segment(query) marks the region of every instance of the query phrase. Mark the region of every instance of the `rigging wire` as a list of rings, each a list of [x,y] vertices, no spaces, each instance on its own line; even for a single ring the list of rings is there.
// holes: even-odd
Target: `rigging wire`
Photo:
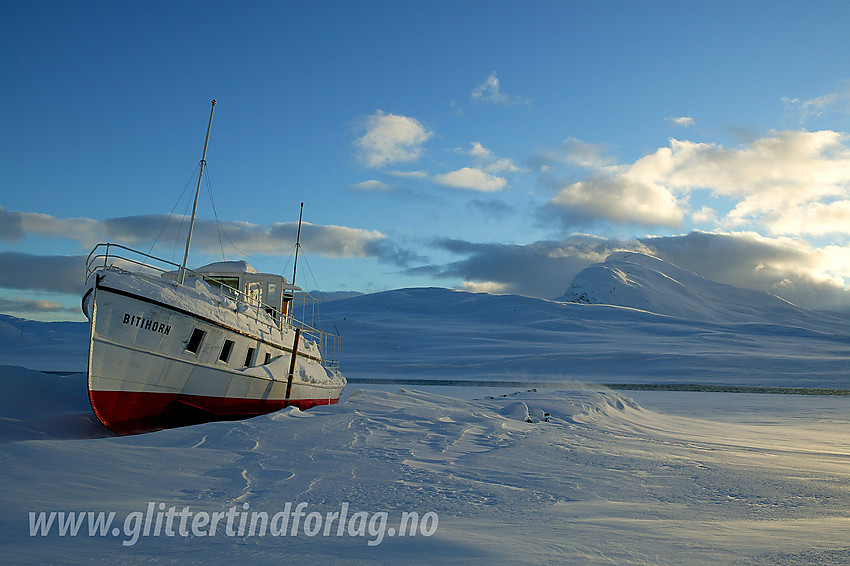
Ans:
[[[183,199],[197,174],[198,169],[200,166],[200,162],[192,174],[175,202],[173,207],[166,217],[161,226],[159,231],[153,241],[147,255],[151,256],[154,248],[158,242],[170,220],[172,219],[175,211]],[[183,220],[181,218],[181,223],[178,229],[178,235],[181,228],[182,228]],[[172,252],[172,260],[173,258],[173,250]]]
[[[309,273],[312,278],[316,292],[319,296],[320,300],[322,304],[326,304],[326,301],[310,265],[305,255],[302,250],[302,257]],[[341,336],[335,322],[336,321],[331,318],[331,323],[337,336]],[[321,318],[318,313],[315,317],[320,324]]]
[[[223,248],[222,234],[231,247],[244,257],[248,258],[252,255],[241,250],[230,238],[217,212],[210,180],[210,174],[207,172],[206,181],[206,186],[208,195],[213,211],[215,219],[223,262],[226,257]],[[207,166],[207,171],[210,169]]]

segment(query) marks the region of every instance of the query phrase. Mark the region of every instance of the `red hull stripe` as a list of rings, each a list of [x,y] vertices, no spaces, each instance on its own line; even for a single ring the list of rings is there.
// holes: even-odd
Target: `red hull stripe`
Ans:
[[[101,422],[112,431],[118,434],[135,434],[213,421],[242,419],[277,411],[285,407],[284,400],[242,399],[176,394],[118,391],[90,391],[89,395],[93,410]],[[289,404],[302,410],[321,405],[337,404],[338,399],[292,399]]]

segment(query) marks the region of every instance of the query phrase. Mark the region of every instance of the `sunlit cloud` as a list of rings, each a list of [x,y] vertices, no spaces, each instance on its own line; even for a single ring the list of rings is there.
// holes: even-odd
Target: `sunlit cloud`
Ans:
[[[39,315],[52,313],[69,314],[76,314],[80,312],[80,307],[67,307],[56,302],[42,299],[0,298],[0,312],[30,315]]]
[[[501,191],[508,186],[508,182],[506,178],[492,175],[480,169],[468,167],[465,167],[460,169],[447,173],[434,176],[433,180],[437,183],[446,186],[458,189],[464,189],[483,192],[496,192]]]
[[[366,131],[362,136],[355,141],[360,160],[366,167],[379,168],[399,163],[416,161],[421,155],[423,150],[422,145],[434,134],[414,118],[392,114],[386,114],[379,109],[375,114],[367,117],[363,125]]]
[[[498,157],[490,150],[486,148],[479,142],[472,142],[469,150],[458,150],[467,155],[474,161],[479,168],[489,173],[495,174],[514,173],[521,170],[511,159]]]
[[[584,181],[559,186],[558,193],[548,204],[554,211],[571,221],[601,219],[619,223],[652,224],[676,227],[688,211],[688,196],[695,190],[706,190],[715,195],[728,198],[733,205],[729,213],[717,221],[729,229],[761,225],[775,235],[837,232],[850,233],[850,223],[841,224],[847,212],[843,201],[850,200],[850,148],[846,143],[848,135],[824,129],[816,132],[798,131],[775,132],[739,148],[726,148],[720,145],[671,139],[670,144],[630,164],[600,166]],[[794,222],[791,215],[801,213],[806,222]],[[707,218],[704,213],[696,211],[698,217]],[[541,175],[552,178],[552,174],[547,171]],[[824,228],[816,228],[812,224],[821,224]]]
[[[682,127],[690,127],[694,125],[696,121],[692,117],[688,116],[683,116],[679,117],[675,117],[669,118],[669,121],[673,123],[674,125]]]
[[[598,219],[603,219],[618,223],[646,225],[657,225],[677,228],[683,225],[684,211],[672,191],[657,183],[649,183],[633,178],[626,174],[613,174],[599,173],[583,181],[564,187],[550,200],[549,205],[568,223],[588,223]]]
[[[509,292],[508,285],[501,283],[489,281],[485,282],[479,282],[465,281],[460,285],[460,290],[468,292],[496,294],[505,294]]]

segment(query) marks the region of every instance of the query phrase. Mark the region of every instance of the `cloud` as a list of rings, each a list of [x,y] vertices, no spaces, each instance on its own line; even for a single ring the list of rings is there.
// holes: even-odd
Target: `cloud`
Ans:
[[[485,219],[498,221],[514,216],[517,212],[515,208],[509,205],[503,201],[495,198],[490,199],[473,199],[466,203],[466,209],[475,213],[482,215]]]
[[[439,184],[450,187],[460,189],[465,189],[484,192],[498,192],[504,189],[508,186],[508,182],[505,178],[492,175],[478,168],[465,167],[455,171],[434,176],[434,181]]]
[[[411,171],[387,171],[385,174],[404,179],[413,179],[415,180],[426,179],[429,175],[424,171],[419,170]]]
[[[4,208],[0,206],[0,240],[7,242],[16,243],[20,241],[24,235],[22,220],[19,213],[12,211],[8,211]]]
[[[151,246],[156,238],[160,248],[173,247],[176,242],[185,242],[188,219],[182,216],[148,215],[96,220],[86,218],[60,219],[46,214],[14,213],[22,219],[22,234],[73,240],[88,250],[99,242],[116,241],[129,246]],[[239,255],[287,253],[295,245],[298,223],[292,222],[263,225],[240,221],[219,222],[205,219],[196,219],[192,243],[193,251],[213,255],[220,255],[223,245],[235,248]],[[318,225],[305,222],[302,226],[301,244],[309,253],[335,258],[372,258],[396,264],[410,254],[400,249],[383,234],[378,231],[331,225]]]
[[[620,250],[637,251],[649,251],[646,246],[636,241],[619,241],[581,234],[576,234],[562,240],[540,241],[525,245],[489,243],[476,243],[453,239],[445,239],[434,241],[433,246],[465,258],[443,265],[420,266],[409,273],[421,273],[462,280],[464,289],[485,290],[490,289],[502,293],[511,293],[544,298],[554,298],[563,295],[573,277],[584,268],[604,260],[610,253]]]
[[[479,142],[472,142],[470,150],[459,150],[468,155],[476,163],[478,167],[489,173],[511,173],[520,171],[520,168],[513,163],[513,161],[507,158],[500,158],[493,154],[493,152],[486,148]]]
[[[495,71],[488,75],[485,79],[478,83],[471,93],[471,99],[474,101],[495,104],[507,105],[524,104],[530,104],[529,100],[521,97],[508,95],[502,92],[500,82]]]
[[[422,153],[422,145],[434,135],[414,118],[392,114],[386,114],[379,110],[375,114],[367,117],[363,123],[367,132],[355,141],[361,163],[370,168],[379,168],[398,163],[417,161]]]
[[[47,291],[71,294],[79,294],[84,286],[85,264],[86,256],[49,256],[35,255],[18,252],[0,252],[0,288],[23,290],[30,290]]]
[[[776,210],[771,216],[770,230],[774,233],[781,234],[805,234],[809,235],[846,234],[850,231],[850,200],[841,200],[827,203],[819,202],[810,202],[802,205]]]
[[[769,238],[752,232],[724,233],[693,232],[686,235],[669,237],[650,237],[640,240],[660,257],[709,279],[723,283],[772,293],[800,306],[817,309],[850,309],[850,290],[844,277],[850,270],[850,250],[843,246],[827,246],[819,249],[804,241],[787,237]]]
[[[392,186],[380,181],[376,180],[368,180],[356,184],[351,186],[352,189],[363,191],[387,191],[394,190]]]
[[[69,308],[55,302],[41,299],[27,299],[13,298],[15,299],[0,298],[0,311],[7,313],[11,313],[31,315],[40,315],[48,313],[70,313],[79,314],[81,311],[80,307]]]
[[[729,200],[734,207],[719,223],[729,228],[760,224],[775,236],[818,232],[810,226],[820,223],[833,232],[850,233],[850,222],[841,230],[841,222],[846,212],[843,201],[850,200],[850,150],[846,134],[828,130],[814,132],[800,131],[775,132],[737,148],[726,148],[720,145],[671,139],[669,145],[626,165],[609,165],[597,167],[585,181],[557,186],[559,193],[548,203],[552,210],[571,221],[601,219],[614,222],[650,225],[678,226],[686,211],[689,193],[704,189]],[[557,178],[548,168],[553,162],[541,161],[541,177],[544,181]],[[806,224],[791,222],[790,217],[799,213],[806,217]]]
[[[508,294],[509,290],[506,284],[495,282],[478,282],[464,281],[461,285],[460,290],[476,293],[503,294]]]
[[[684,116],[680,117],[673,117],[669,119],[673,124],[682,127],[690,127],[694,125],[696,121],[692,117],[688,116]]]
[[[828,113],[837,113],[850,114],[850,80],[845,80],[832,92],[809,99],[791,98],[784,97],[782,99],[786,106],[786,111],[790,114],[797,115],[802,123],[811,118],[816,118]]]
[[[565,222],[582,224],[589,223],[597,219],[603,219],[618,223],[675,227],[683,225],[684,211],[672,192],[662,185],[644,182],[626,175],[599,173],[583,181],[564,187],[549,201],[549,205]]]
[[[574,234],[560,240],[539,241],[525,245],[477,243],[453,239],[436,240],[432,245],[462,258],[447,264],[421,266],[407,271],[412,274],[419,273],[461,280],[464,289],[511,293],[543,298],[561,297],[577,273],[590,265],[604,261],[614,251],[630,251],[650,254],[675,264],[713,281],[772,293],[803,307],[827,310],[850,310],[850,290],[843,275],[850,272],[850,250],[842,246],[813,247],[805,242],[789,238],[767,238],[754,233],[720,233],[692,232],[686,235],[667,237],[649,237],[632,240],[604,238],[583,234]]]

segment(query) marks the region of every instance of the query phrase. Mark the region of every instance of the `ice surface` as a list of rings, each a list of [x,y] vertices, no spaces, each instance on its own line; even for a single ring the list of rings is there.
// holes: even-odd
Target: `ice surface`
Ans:
[[[133,437],[94,438],[105,434],[93,428],[44,427],[44,415],[57,401],[44,401],[40,417],[27,418],[18,405],[0,421],[4,514],[0,542],[9,563],[141,563],[171,561],[186,563],[245,561],[279,564],[282,558],[305,563],[511,564],[515,563],[634,564],[844,563],[850,556],[846,538],[850,500],[850,417],[833,415],[831,428],[804,420],[793,423],[741,424],[734,417],[745,411],[731,394],[711,421],[650,411],[628,397],[607,390],[578,389],[540,392],[525,391],[468,401],[416,391],[355,391],[343,404],[301,412],[295,409],[234,423],[212,423]],[[345,501],[352,510],[389,514],[388,525],[397,525],[402,512],[436,513],[440,524],[432,537],[385,537],[379,545],[369,546],[370,536],[286,536],[142,537],[134,546],[124,547],[125,536],[28,536],[29,511],[115,511],[120,519],[134,512],[144,512],[149,503],[221,513],[233,507],[274,514],[288,503],[308,503],[308,511],[336,512]],[[79,390],[57,405],[57,418],[85,414],[84,383],[77,379],[3,367],[3,386],[15,381],[14,395],[36,405],[45,387]],[[782,396],[791,407],[800,396]],[[699,393],[703,400],[720,394]]]
[[[179,563],[482,564],[850,564],[850,397],[664,392],[640,392],[632,396],[573,381],[591,376],[596,381],[848,387],[850,333],[846,316],[807,312],[763,296],[748,298],[736,291],[693,281],[669,266],[618,262],[626,279],[639,284],[654,313],[639,305],[574,304],[434,289],[407,289],[336,301],[325,306],[323,317],[343,333],[343,373],[350,377],[437,378],[448,384],[439,391],[450,392],[453,378],[547,382],[550,387],[464,389],[463,395],[440,395],[407,387],[385,390],[349,388],[342,404],[302,412],[292,409],[244,421],[211,423],[132,437],[113,437],[92,417],[83,375],[52,375],[32,370],[47,360],[85,362],[86,325],[52,325],[1,317],[0,374],[0,480],[3,560],[12,563]],[[433,535],[373,537],[325,534],[288,536],[147,536],[125,547],[126,535],[29,536],[29,511],[114,511],[121,522],[133,512],[144,512],[150,503],[194,511],[225,512],[232,508],[275,514],[289,504],[308,503],[308,511],[388,513],[388,526],[396,527],[403,512],[436,513],[440,522]],[[689,293],[659,297],[663,276],[685,283]],[[725,302],[715,318],[704,316],[710,290]],[[735,307],[734,296],[743,297],[751,309]]]

